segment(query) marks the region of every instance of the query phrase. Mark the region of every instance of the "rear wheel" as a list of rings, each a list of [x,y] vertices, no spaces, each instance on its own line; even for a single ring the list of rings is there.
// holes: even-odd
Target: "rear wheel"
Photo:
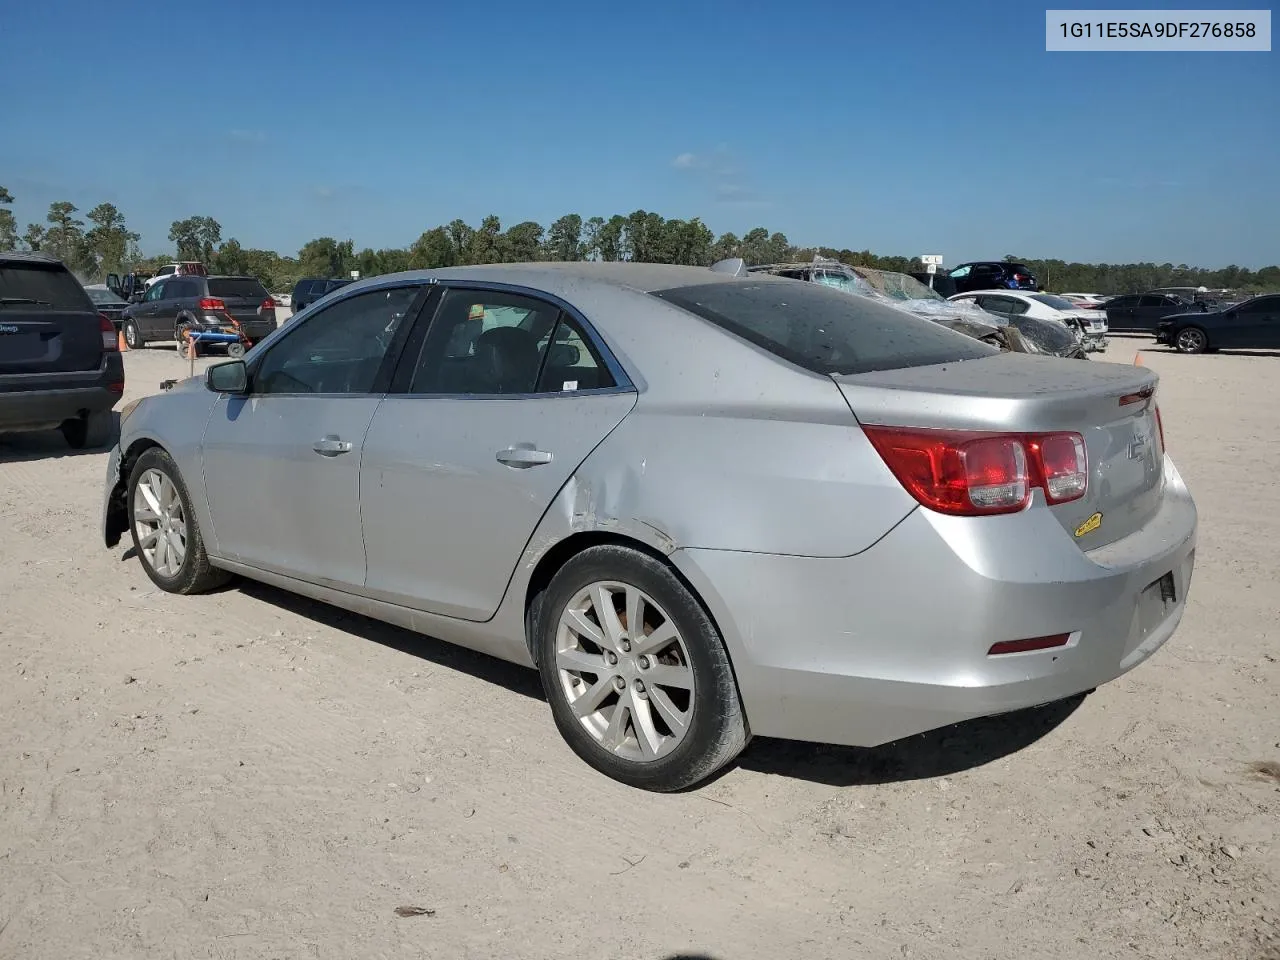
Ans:
[[[227,349],[227,355],[232,358],[238,359],[244,357],[246,350],[244,344],[239,342],[233,342],[228,344]]]
[[[115,438],[116,420],[112,411],[108,410],[66,420],[59,427],[67,444],[74,449],[97,449],[111,445]]]
[[[139,349],[146,345],[134,321],[129,318],[123,322],[122,330],[127,347],[132,350]]]
[[[1205,331],[1197,327],[1186,327],[1178,332],[1175,339],[1176,347],[1179,352],[1190,354],[1204,353],[1208,347],[1208,339]]]
[[[200,593],[217,587],[230,580],[230,574],[212,566],[206,552],[190,498],[174,461],[164,449],[153,447],[140,456],[130,472],[127,491],[130,529],[134,545],[147,575],[159,587],[167,592],[182,594]]]
[[[700,783],[734,759],[750,739],[729,660],[720,635],[701,604],[664,563],[644,553],[613,544],[590,547],[567,562],[552,579],[533,616],[541,677],[558,729],[574,752],[590,766],[628,785],[660,792],[676,791]]]
[[[184,354],[187,349],[189,341],[189,336],[194,328],[194,324],[187,320],[183,320],[178,322],[175,328],[175,338],[179,352]],[[196,356],[200,356],[200,346],[198,341],[194,344]]]

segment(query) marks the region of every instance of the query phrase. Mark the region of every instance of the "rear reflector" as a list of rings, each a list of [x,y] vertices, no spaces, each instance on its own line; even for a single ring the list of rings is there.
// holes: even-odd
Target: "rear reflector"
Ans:
[[[119,348],[119,338],[113,322],[108,317],[103,314],[99,314],[102,347],[103,351],[116,352]]]
[[[1070,634],[1063,634],[1034,638],[999,642],[992,645],[988,652],[988,656],[1028,652],[1065,646],[1069,642]]]
[[[125,385],[123,381],[116,383],[110,383],[106,386],[108,391],[115,394],[122,395],[124,391]]]
[[[941,513],[964,516],[990,515],[1017,512],[1029,505],[1034,488],[1042,489],[1049,504],[1065,503],[1083,497],[1088,488],[1088,462],[1082,436],[1076,433],[1034,434],[1002,434],[864,425],[864,433],[898,480],[919,503]]]

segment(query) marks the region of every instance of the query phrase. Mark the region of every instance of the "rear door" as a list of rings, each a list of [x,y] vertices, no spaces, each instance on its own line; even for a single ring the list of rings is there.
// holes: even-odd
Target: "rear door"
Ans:
[[[1109,325],[1112,330],[1133,330],[1138,328],[1137,309],[1140,297],[1136,295],[1127,295],[1113,298],[1107,302],[1105,309]]]
[[[1159,320],[1167,316],[1186,310],[1179,302],[1165,295],[1144,294],[1140,297],[1137,305],[1135,322],[1138,330],[1154,332]]]
[[[0,259],[0,375],[27,374],[93,370],[102,365],[103,339],[97,311],[81,285],[61,263],[54,261]]]
[[[467,620],[485,621],[497,610],[519,558],[548,506],[585,458],[634,407],[636,394],[583,322],[537,296],[460,288],[446,289],[420,349],[408,349],[392,393],[379,405],[365,441],[361,471],[362,530],[367,554],[366,592],[374,598]]]
[[[207,280],[209,296],[223,301],[229,314],[242,323],[254,322],[263,319],[261,309],[263,304],[269,297],[267,290],[259,281],[251,277],[215,277]]]

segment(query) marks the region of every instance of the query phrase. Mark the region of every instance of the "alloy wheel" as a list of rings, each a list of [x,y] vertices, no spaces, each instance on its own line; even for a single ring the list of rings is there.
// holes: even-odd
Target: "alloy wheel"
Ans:
[[[694,708],[694,676],[687,647],[675,623],[653,599],[633,585],[619,582],[595,582],[580,590],[561,613],[556,634],[556,674],[573,715],[597,743],[620,758],[644,763],[666,756],[682,742],[690,729]]]
[[[145,560],[158,575],[165,577],[176,577],[185,561],[187,550],[187,525],[182,503],[176,485],[164,472],[150,468],[138,479],[134,493],[133,514],[139,546]]]

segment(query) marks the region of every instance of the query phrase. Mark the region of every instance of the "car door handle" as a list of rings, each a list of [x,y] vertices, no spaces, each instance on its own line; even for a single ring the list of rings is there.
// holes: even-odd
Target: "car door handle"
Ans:
[[[535,449],[530,446],[514,446],[497,452],[496,459],[500,462],[510,467],[520,469],[550,463],[553,458],[553,453]]]
[[[329,435],[313,443],[313,450],[323,456],[333,457],[350,452],[352,448],[352,442],[344,441],[337,437]]]

